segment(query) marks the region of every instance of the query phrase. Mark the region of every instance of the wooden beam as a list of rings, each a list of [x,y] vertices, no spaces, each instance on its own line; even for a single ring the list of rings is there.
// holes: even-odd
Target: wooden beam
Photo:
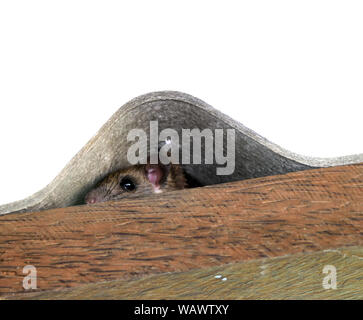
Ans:
[[[7,299],[32,299],[36,300],[53,299],[123,299],[179,299],[202,300],[211,299],[216,300],[227,299],[363,299],[363,247],[349,247],[302,254],[297,254],[274,258],[266,258],[206,268],[195,269],[185,272],[159,274],[139,279],[127,280],[115,280],[90,284],[62,290],[56,290],[14,295],[7,297]],[[335,286],[331,287],[331,280],[327,281],[328,286],[323,285],[324,278],[331,275],[333,269],[335,273]],[[335,268],[324,272],[327,266]]]
[[[262,258],[269,258],[298,253],[320,251],[324,249],[362,245],[363,191],[363,164],[352,165],[312,170],[174,192],[136,199],[28,213],[0,216],[0,294],[5,295],[24,292],[22,285],[24,275],[22,271],[24,266],[33,264],[37,269],[37,290],[59,289],[97,282],[119,279],[129,280],[165,272],[179,272]]]

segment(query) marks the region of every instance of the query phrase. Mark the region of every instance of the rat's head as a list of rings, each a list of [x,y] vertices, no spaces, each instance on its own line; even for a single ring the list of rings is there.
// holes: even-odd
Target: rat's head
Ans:
[[[86,195],[85,199],[85,203],[90,204],[107,201],[116,200],[124,198],[135,197],[147,194],[150,194],[162,192],[163,188],[168,188],[179,189],[185,186],[179,186],[174,183],[170,183],[170,179],[174,179],[175,173],[174,175],[175,168],[172,168],[158,164],[156,165],[147,164],[145,165],[137,165],[111,173]]]

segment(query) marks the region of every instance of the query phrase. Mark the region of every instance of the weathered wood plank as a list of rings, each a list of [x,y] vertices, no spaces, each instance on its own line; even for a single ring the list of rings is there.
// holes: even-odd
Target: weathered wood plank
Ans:
[[[38,293],[11,295],[7,299],[158,299],[267,299],[363,299],[363,247],[349,247],[302,254],[301,253],[282,257],[259,259],[245,262],[233,263],[221,266],[193,270],[185,272],[155,275],[133,280],[116,280],[85,285],[60,291],[47,291]],[[329,265],[334,267],[336,272],[336,288],[323,288],[323,279],[331,274],[323,273],[324,267]]]
[[[0,294],[23,293],[22,283],[23,277],[22,270],[24,265],[34,265],[37,269],[39,290],[57,289],[95,282],[119,279],[129,280],[159,273],[187,271],[192,269],[216,266],[227,263],[356,245],[362,245],[363,189],[363,164],[299,172],[164,194],[125,201],[102,203],[90,206],[71,207],[40,212],[5,215],[0,217]]]

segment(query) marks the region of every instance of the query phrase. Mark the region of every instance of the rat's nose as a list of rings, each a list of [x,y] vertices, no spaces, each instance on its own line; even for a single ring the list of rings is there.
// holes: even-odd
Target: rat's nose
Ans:
[[[92,204],[96,203],[96,198],[94,197],[92,197],[86,200],[87,205],[88,204]]]
[[[92,192],[90,192],[90,193],[86,195],[85,200],[84,200],[86,204],[93,204],[97,202],[98,202],[97,195],[96,195]]]

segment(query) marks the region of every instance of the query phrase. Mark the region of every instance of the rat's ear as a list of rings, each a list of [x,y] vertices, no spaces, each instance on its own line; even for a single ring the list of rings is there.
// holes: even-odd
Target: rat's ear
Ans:
[[[161,192],[160,187],[160,185],[162,181],[165,177],[164,178],[165,172],[165,168],[159,164],[147,164],[145,167],[145,173],[146,177],[151,184],[152,184],[154,191],[154,192],[158,193]]]

